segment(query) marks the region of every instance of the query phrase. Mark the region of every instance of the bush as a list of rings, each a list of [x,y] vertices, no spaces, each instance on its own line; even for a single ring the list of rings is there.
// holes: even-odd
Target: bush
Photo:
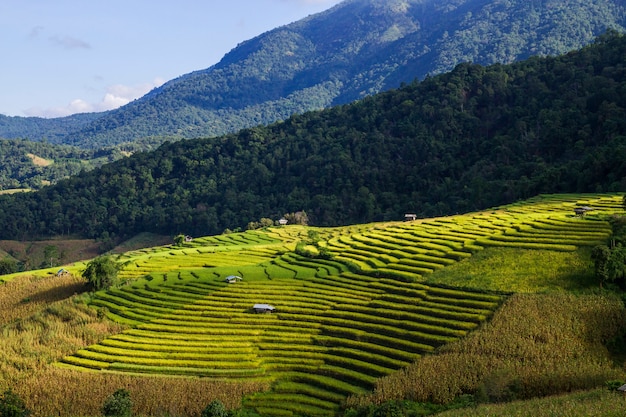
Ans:
[[[30,415],[30,411],[26,407],[24,402],[17,394],[13,393],[11,389],[9,389],[3,393],[3,394],[0,398],[0,417],[26,417]]]
[[[119,389],[105,399],[102,408],[103,415],[107,417],[130,417],[132,414],[132,403],[129,390],[124,389]]]
[[[0,275],[10,274],[13,273],[18,272],[19,269],[16,261],[9,258],[5,258],[5,259],[0,260]]]
[[[611,380],[606,382],[607,388],[612,391],[617,391],[620,386],[624,385],[624,381],[620,380]]]
[[[224,405],[218,400],[214,400],[201,412],[201,417],[229,417],[229,414]]]

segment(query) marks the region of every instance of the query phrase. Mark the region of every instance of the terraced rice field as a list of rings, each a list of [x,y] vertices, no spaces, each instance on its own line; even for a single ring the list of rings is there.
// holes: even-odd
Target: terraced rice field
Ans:
[[[621,210],[621,196],[592,195],[539,197],[531,201],[479,213],[419,221],[374,224],[340,228],[315,229],[319,242],[312,242],[331,251],[331,259],[300,256],[294,251],[296,242],[308,239],[307,228],[299,226],[275,227],[264,230],[196,239],[182,248],[164,247],[124,254],[119,260],[126,263],[120,274],[129,284],[94,295],[93,305],[103,309],[113,319],[131,325],[130,329],[63,359],[60,366],[98,371],[236,379],[247,378],[272,380],[273,390],[246,399],[244,404],[262,415],[284,415],[335,416],[347,396],[371,390],[377,378],[391,373],[471,331],[489,318],[502,302],[503,295],[424,285],[423,276],[471,256],[489,245],[564,251],[603,242],[610,236],[610,225],[596,216]],[[596,209],[585,217],[574,216],[572,209],[582,204]],[[254,313],[254,304],[269,303],[276,309],[270,314]],[[231,274],[244,279],[229,285],[224,279]]]

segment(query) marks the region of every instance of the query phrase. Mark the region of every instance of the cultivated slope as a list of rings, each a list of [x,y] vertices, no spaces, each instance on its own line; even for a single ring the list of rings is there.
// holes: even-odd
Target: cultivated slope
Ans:
[[[60,366],[74,369],[120,373],[195,376],[231,379],[257,379],[273,381],[272,391],[247,398],[245,405],[262,415],[336,415],[346,397],[371,390],[377,378],[392,373],[442,345],[462,337],[488,319],[504,298],[504,295],[427,285],[424,280],[430,273],[467,258],[486,247],[499,246],[550,251],[568,251],[605,242],[612,232],[601,216],[622,211],[622,195],[554,195],[488,211],[421,221],[380,223],[329,229],[290,226],[196,239],[182,247],[158,247],[119,255],[118,261],[126,263],[120,275],[129,285],[96,294],[92,302],[113,319],[132,327],[63,359]],[[270,303],[277,309],[271,314],[255,314],[252,308],[256,303]],[[574,208],[585,205],[593,207],[593,214],[581,217],[574,214]],[[234,274],[243,280],[228,284],[224,280]]]

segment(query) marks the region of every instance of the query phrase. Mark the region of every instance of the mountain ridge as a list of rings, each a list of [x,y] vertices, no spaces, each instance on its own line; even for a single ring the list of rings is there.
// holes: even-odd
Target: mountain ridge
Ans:
[[[534,55],[556,55],[583,46],[610,27],[623,32],[626,20],[626,8],[623,0],[597,0],[593,2],[544,0],[523,1],[519,0],[397,0],[390,2],[375,0],[348,0],[320,13],[274,29],[239,44],[213,66],[178,77],[121,108],[82,119],[64,131],[51,129],[47,139],[52,142],[97,148],[154,136],[166,136],[172,139],[215,136],[245,128],[286,119],[293,114],[350,102],[426,76],[448,71],[460,62],[472,62],[480,64],[507,63]],[[0,118],[0,137],[19,137],[20,130],[10,127],[25,120]],[[28,139],[42,139],[41,129],[34,129]]]

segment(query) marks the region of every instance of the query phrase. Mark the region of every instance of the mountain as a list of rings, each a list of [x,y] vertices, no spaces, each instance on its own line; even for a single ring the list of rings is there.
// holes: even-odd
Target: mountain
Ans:
[[[168,142],[151,152],[141,152],[33,193],[0,196],[0,239],[20,239],[56,235],[77,235],[104,238],[147,232],[201,235],[218,233],[227,228],[243,228],[263,218],[277,219],[287,213],[306,211],[312,225],[327,226],[401,219],[405,213],[414,213],[421,217],[432,217],[493,207],[544,193],[613,192],[626,190],[626,36],[611,31],[579,51],[556,57],[533,57],[515,64],[486,66],[464,63],[449,72],[347,104],[298,115],[265,127],[255,127],[221,137]]]
[[[19,137],[37,140],[46,137],[49,142],[96,148],[153,136],[166,136],[173,139],[215,136],[244,128],[286,119],[293,114],[350,102],[431,75],[449,71],[462,61],[482,64],[509,63],[536,55],[556,55],[584,46],[609,28],[624,31],[626,19],[626,1],[619,0],[347,0],[326,11],[275,29],[240,44],[215,65],[174,79],[137,100],[119,109],[100,114],[75,116],[69,119],[51,120],[0,117],[0,137],[11,138]],[[62,127],[65,120],[73,122]]]

